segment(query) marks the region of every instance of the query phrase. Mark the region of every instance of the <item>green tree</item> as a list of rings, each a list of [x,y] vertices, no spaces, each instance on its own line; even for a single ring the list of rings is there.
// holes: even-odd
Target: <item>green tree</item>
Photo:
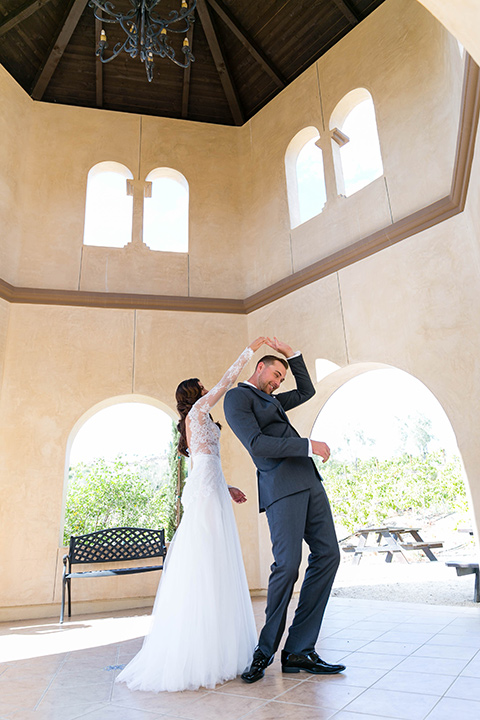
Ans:
[[[167,456],[168,462],[168,467],[164,489],[167,510],[165,530],[167,539],[171,539],[180,522],[183,512],[181,504],[181,498],[186,476],[186,459],[178,453],[177,445],[178,447],[179,433],[175,423],[172,421],[172,439],[170,443]]]
[[[172,440],[170,444],[168,456],[168,465],[161,478],[155,466],[155,458],[132,461],[128,461],[120,456],[110,462],[101,457],[89,464],[79,463],[69,469],[69,486],[66,505],[64,531],[64,544],[68,544],[71,535],[79,535],[110,527],[125,526],[153,528],[164,528],[167,540],[171,539],[179,522],[181,509],[179,498],[185,481],[186,469],[184,459],[179,460],[177,450],[178,434],[176,427],[172,424]]]
[[[440,514],[457,510],[464,512],[467,506],[467,501],[460,458],[456,457],[447,460],[443,451],[427,453],[425,457],[416,457],[405,454],[401,456],[382,461],[373,458],[352,462],[340,462],[331,458],[326,466],[314,458],[324,479],[335,519],[352,532],[360,528],[384,523],[385,519],[410,512],[427,515]]]

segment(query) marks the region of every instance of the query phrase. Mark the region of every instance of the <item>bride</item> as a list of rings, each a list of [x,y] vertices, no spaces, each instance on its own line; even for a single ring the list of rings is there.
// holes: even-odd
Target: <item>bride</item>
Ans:
[[[170,546],[155,602],[150,630],[140,651],[120,673],[116,682],[125,682],[131,690],[168,691],[194,690],[200,687],[212,688],[217,684],[232,679],[242,672],[250,661],[257,642],[257,635],[230,495],[235,502],[243,502],[247,499],[240,489],[227,486],[221,467],[219,441],[221,427],[212,420],[209,412],[236,380],[244,366],[267,339],[260,337],[245,349],[213,389],[208,392],[198,379],[184,380],[176,390],[177,409],[180,415],[178,426],[180,433],[179,452],[191,458],[193,462],[182,497],[184,516]]]

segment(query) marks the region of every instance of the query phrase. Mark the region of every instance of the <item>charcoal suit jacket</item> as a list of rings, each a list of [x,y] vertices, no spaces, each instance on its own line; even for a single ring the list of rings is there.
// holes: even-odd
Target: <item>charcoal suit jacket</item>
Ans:
[[[309,443],[307,438],[302,438],[291,424],[286,414],[287,411],[305,402],[316,393],[301,355],[290,358],[289,364],[296,381],[296,389],[274,395],[270,395],[248,384],[240,383],[225,395],[224,408],[226,419],[233,431],[249,452],[257,469],[259,503],[260,513],[276,501],[287,496],[312,487],[313,483],[321,481],[321,477],[312,459],[308,456]]]

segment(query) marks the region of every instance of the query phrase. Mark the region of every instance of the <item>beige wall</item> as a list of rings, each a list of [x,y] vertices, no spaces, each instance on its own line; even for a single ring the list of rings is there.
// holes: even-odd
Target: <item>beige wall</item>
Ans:
[[[418,0],[421,4],[431,12],[466,49],[479,65],[480,63],[480,36],[478,29],[480,26],[480,5],[477,0],[437,0]]]
[[[111,398],[131,395],[149,397],[174,411],[173,390],[181,378],[199,375],[207,385],[213,385],[224,372],[225,357],[232,361],[246,343],[245,318],[237,318],[163,313],[13,305],[10,310],[10,328],[5,356],[5,369],[0,418],[0,456],[2,460],[2,479],[0,497],[2,559],[4,564],[0,606],[48,605],[55,598],[58,602],[61,558],[57,550],[61,528],[65,457],[69,436],[77,421],[94,406]],[[148,575],[129,579],[127,583],[104,581],[76,582],[74,590],[76,599],[96,597],[95,593],[119,600],[133,592],[142,596],[153,594],[157,578]]]
[[[456,43],[440,24],[414,0],[396,0],[384,4],[336,45],[312,67],[274,99],[250,121],[251,135],[250,233],[247,238],[251,263],[247,279],[246,296],[296,271],[449,194],[456,143],[463,63]],[[336,192],[331,143],[328,130],[331,113],[344,95],[358,87],[365,87],[372,95],[375,107],[385,175],[349,198],[339,197]],[[322,213],[290,231],[285,178],[284,157],[288,144],[299,130],[312,125],[319,130],[324,159],[327,193],[327,203]],[[260,251],[269,253],[267,263],[255,262]]]
[[[385,3],[240,129],[220,126],[31,102],[4,70],[0,70],[6,119],[5,164],[0,165],[0,181],[11,188],[3,213],[10,232],[0,242],[0,251],[6,255],[9,281],[18,286],[59,289],[243,298],[382,227],[448,194],[455,149],[461,86],[462,61],[456,44],[444,29],[416,0],[396,0]],[[107,159],[125,164],[141,182],[154,167],[172,167],[185,175],[190,187],[190,254],[161,253],[142,248],[111,249],[82,246],[87,173],[92,166]],[[355,87],[367,87],[375,102],[385,176],[348,199],[337,196],[328,126],[331,113],[341,98]],[[287,202],[284,159],[289,140],[302,128],[314,125],[320,131],[328,192],[327,205],[320,215],[291,232]]]
[[[8,326],[10,311],[10,304],[0,299],[0,403],[1,401],[1,397],[3,384],[5,355],[6,349],[8,330]]]
[[[7,133],[0,142],[0,221],[0,277],[19,286],[242,298],[449,193],[456,144],[462,64],[456,43],[416,0],[389,0],[241,129],[32,103],[4,71],[0,71],[2,102],[0,122]],[[475,158],[468,202],[464,213],[247,315],[13,305],[0,301],[0,555],[1,561],[0,618],[55,614],[58,609],[61,554],[59,547],[67,445],[73,429],[95,406],[119,397],[143,398],[173,410],[173,391],[180,378],[197,374],[210,386],[251,339],[261,333],[276,334],[303,351],[311,371],[318,356],[339,364],[338,383],[375,362],[402,368],[423,381],[436,395],[452,421],[468,474],[476,512],[480,518],[479,452],[475,429],[479,398],[479,218],[480,160]],[[139,180],[157,166],[172,166],[184,174],[190,185],[190,256],[131,249],[82,248],[86,177],[90,167],[105,159],[126,164]],[[386,175],[348,199],[337,197],[328,129],[329,115],[343,95],[359,85],[373,93]],[[290,231],[284,171],[284,152],[295,133],[312,124],[320,130],[329,195],[323,214]],[[227,426],[222,433],[223,463],[227,479],[245,489],[251,502],[235,508],[250,587],[258,591],[266,587],[270,550],[265,518],[258,515],[253,465]],[[75,582],[77,608],[105,607],[146,604],[155,591],[156,576]],[[300,432],[307,434],[336,381],[330,377],[318,384],[317,397],[291,415]],[[220,407],[214,416],[223,419]]]
[[[27,157],[22,149],[29,144],[30,121],[33,103],[20,87],[15,83],[2,67],[0,67],[0,216],[0,277],[7,282],[15,282],[20,258],[22,232],[21,227],[22,211],[24,207],[23,192],[24,167]]]

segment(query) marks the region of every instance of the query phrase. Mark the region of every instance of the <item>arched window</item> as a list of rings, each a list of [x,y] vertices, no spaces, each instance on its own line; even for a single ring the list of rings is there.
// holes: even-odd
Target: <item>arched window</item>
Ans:
[[[61,543],[68,544],[69,536],[117,526],[132,526],[150,528],[165,528],[168,539],[173,533],[172,523],[176,516],[176,493],[167,491],[169,485],[177,487],[178,475],[176,423],[173,412],[159,401],[146,396],[127,395],[108,399],[91,408],[77,421],[70,434],[67,443],[64,483],[64,518]]]
[[[108,161],[99,163],[89,170],[87,182],[84,240],[85,245],[112,247],[123,247],[132,240],[133,197],[127,195],[127,179],[133,179],[133,175],[127,167],[117,162]]]
[[[316,143],[319,139],[318,130],[314,127],[307,127],[296,134],[289,144],[285,156],[285,166],[291,229],[294,228],[322,212],[326,202],[326,195],[323,160],[323,153]]]
[[[173,169],[164,167],[153,169],[145,179],[152,182],[152,190],[151,197],[144,198],[144,242],[151,250],[177,252],[188,252],[189,196],[189,187],[186,178],[179,172]]]
[[[425,532],[439,534],[442,523],[435,530],[435,520],[442,521],[448,516],[455,517],[455,523],[469,525],[468,493],[464,484],[465,477],[454,432],[446,413],[434,395],[420,380],[397,368],[366,363],[362,365],[352,364],[336,371],[335,377],[325,381],[325,388],[331,395],[324,404],[312,428],[311,439],[326,441],[332,452],[327,468],[329,497],[339,535],[344,537],[361,528],[385,526],[425,527]],[[452,534],[443,545],[447,554],[459,543],[458,535]]]
[[[334,159],[337,181],[337,188],[340,195],[349,196],[361,189],[383,174],[383,168],[374,106],[371,94],[364,88],[358,88],[347,94],[337,105],[331,117],[330,124],[334,155]]]

